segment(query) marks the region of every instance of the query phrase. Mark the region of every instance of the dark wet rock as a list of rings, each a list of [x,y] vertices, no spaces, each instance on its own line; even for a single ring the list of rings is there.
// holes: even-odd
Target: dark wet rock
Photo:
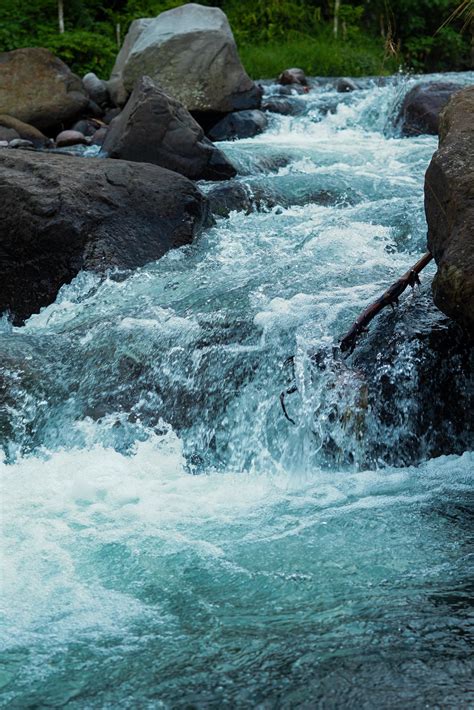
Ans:
[[[306,76],[303,70],[299,68],[291,68],[283,71],[279,76],[277,80],[279,84],[284,85],[290,85],[297,84],[305,87],[308,83]]]
[[[316,422],[310,425],[317,434],[318,443],[329,465],[354,464],[364,467],[389,465],[406,466],[443,454],[460,454],[473,446],[472,427],[466,412],[472,411],[472,389],[469,384],[473,375],[474,351],[469,345],[460,327],[437,310],[433,303],[428,283],[413,297],[404,298],[395,311],[385,310],[371,325],[368,335],[360,339],[357,348],[349,360],[340,360],[330,347],[310,354],[312,366],[306,388],[320,387],[321,378],[325,378],[329,398],[316,415],[320,423],[322,413],[328,424],[321,429]],[[296,404],[289,400],[290,411],[297,412]]]
[[[17,149],[20,148],[33,149],[34,147],[33,142],[25,139],[17,138],[16,138],[10,141],[9,142],[9,148]]]
[[[275,88],[272,92],[273,95],[286,96],[293,96],[305,94],[308,92],[309,87],[296,84],[292,84],[290,85],[282,85]]]
[[[181,103],[165,93],[148,77],[143,77],[138,83],[125,108],[110,126],[103,148],[111,158],[119,158],[141,162],[149,162],[173,170],[193,179],[219,180],[234,177],[236,170],[221,151],[215,147],[209,139],[205,137],[203,130]]]
[[[262,101],[262,110],[280,114],[283,115],[291,115],[295,116],[303,113],[306,107],[304,101],[294,98],[290,99],[280,98],[271,96],[269,97],[265,97]]]
[[[115,267],[130,269],[159,258],[170,249],[190,242],[209,221],[208,201],[192,183],[182,176],[157,166],[116,160],[88,160],[50,153],[5,150],[0,153],[0,189],[2,197],[2,230],[0,236],[0,312],[11,311],[16,324],[54,300],[60,287],[71,280],[81,269],[103,270]]]
[[[42,130],[48,130],[75,119],[87,107],[89,100],[84,92],[81,80],[59,59],[46,49],[38,48],[26,48],[0,54],[0,114],[8,114]]]
[[[87,145],[90,141],[80,132],[76,130],[65,130],[60,133],[56,138],[56,147],[65,147],[75,145]]]
[[[350,79],[346,78],[340,78],[336,83],[336,91],[339,93],[345,93],[354,91],[358,88],[355,82]]]
[[[469,383],[473,380],[474,351],[459,327],[434,308],[428,286],[414,300],[409,299],[395,313],[387,312],[371,330],[366,344],[354,356],[353,365],[362,376],[366,394],[366,417],[364,426],[370,429],[370,449],[366,451],[370,461],[402,465],[417,463],[425,459],[446,454],[460,454],[473,446],[472,428],[466,412],[472,411],[472,390]]]
[[[103,122],[107,124],[110,124],[114,118],[116,118],[121,112],[121,108],[116,107],[111,109],[110,109],[104,114],[103,118]]]
[[[189,3],[160,14],[157,18],[136,20],[132,23],[111,74],[109,89],[116,105],[124,105],[127,96],[133,89],[137,80],[146,75],[157,81],[162,89],[177,99],[190,111],[215,111],[224,112],[260,107],[261,91],[248,76],[241,63],[231,29],[226,16],[220,9]]]
[[[433,292],[435,303],[441,310],[459,323],[474,337],[474,104],[474,87],[472,86],[454,94],[440,117],[440,139],[439,148],[433,156],[425,177],[425,209],[428,226],[428,246],[436,261],[438,268],[433,284]]]
[[[244,183],[233,181],[231,182],[215,186],[207,193],[212,214],[219,217],[228,217],[232,211],[244,211],[248,213],[252,211],[253,205],[249,187]]]
[[[263,112],[259,110],[244,110],[230,113],[216,124],[213,127],[208,133],[208,137],[214,141],[232,140],[252,137],[261,133],[265,130],[268,124],[268,120]]]
[[[84,136],[89,137],[93,136],[94,134],[103,124],[98,120],[88,118],[90,119],[82,119],[74,124],[72,127],[72,130],[77,131],[83,134]]]
[[[110,98],[106,82],[98,78],[95,73],[89,72],[83,77],[82,82],[86,92],[92,101],[100,107],[104,107],[110,103]]]
[[[83,112],[86,116],[95,118],[96,119],[102,119],[104,114],[104,110],[97,104],[93,101],[89,99],[86,110]]]
[[[108,132],[108,128],[109,127],[105,126],[100,128],[95,132],[91,138],[91,144],[94,145],[98,145],[102,146],[104,142]]]
[[[0,115],[0,133],[3,127],[12,129],[18,134],[14,137],[18,137],[32,142],[35,147],[40,148],[49,146],[51,144],[51,140],[45,136],[42,132],[33,126],[11,116],[3,114],[4,115]]]
[[[437,135],[438,131],[440,113],[454,93],[460,90],[459,85],[446,82],[424,83],[414,86],[405,97],[396,122],[400,124],[402,135],[411,136],[423,134]]]

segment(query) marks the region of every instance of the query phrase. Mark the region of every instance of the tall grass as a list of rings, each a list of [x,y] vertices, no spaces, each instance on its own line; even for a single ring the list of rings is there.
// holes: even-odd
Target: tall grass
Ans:
[[[239,50],[242,61],[249,75],[254,79],[274,78],[286,68],[293,67],[301,67],[308,76],[350,76],[385,75],[397,72],[400,62],[399,58],[392,55],[387,55],[381,42],[363,36],[353,40],[339,41],[330,36],[321,35],[313,38],[308,37],[294,38],[281,42],[246,44],[239,44]]]

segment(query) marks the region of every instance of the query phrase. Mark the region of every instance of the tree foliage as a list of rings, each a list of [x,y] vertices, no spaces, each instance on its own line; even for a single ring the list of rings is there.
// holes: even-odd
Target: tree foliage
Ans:
[[[311,71],[308,53],[315,42],[321,44],[321,51],[348,62],[345,73],[351,74],[352,56],[361,58],[366,53],[368,67],[375,69],[390,60],[387,65],[391,70],[395,65],[418,71],[461,70],[471,68],[473,0],[346,0],[339,5],[337,45],[332,34],[335,0],[200,0],[202,4],[219,6],[227,13],[243,56],[257,55],[259,51],[281,53],[285,47],[295,53],[293,64],[304,64],[298,57],[307,58],[306,64]],[[103,77],[108,75],[117,52],[117,37],[123,38],[131,21],[138,17],[153,17],[165,10],[184,4],[181,0],[64,0],[65,33],[58,34],[58,0],[0,0],[0,52],[27,46],[46,46],[81,74],[93,70]],[[328,60],[327,66],[340,66]]]

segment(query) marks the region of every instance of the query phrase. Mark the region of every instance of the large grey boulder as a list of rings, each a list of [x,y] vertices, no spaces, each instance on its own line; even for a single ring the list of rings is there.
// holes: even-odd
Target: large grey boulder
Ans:
[[[130,26],[121,48],[117,56],[107,85],[110,97],[115,104],[120,107],[126,103],[130,93],[124,86],[123,75],[124,69],[132,50],[143,32],[153,20],[153,18],[141,18],[133,21]]]
[[[440,117],[440,139],[439,148],[433,156],[425,177],[425,209],[428,226],[428,246],[439,267],[433,283],[433,294],[436,305],[445,313],[462,325],[474,337],[474,85],[455,94]]]
[[[54,300],[60,287],[71,280],[81,269],[104,270],[111,267],[130,269],[159,258],[171,248],[187,244],[208,223],[208,201],[192,182],[182,176],[157,166],[116,160],[87,159],[55,154],[18,150],[2,150],[0,154],[0,193],[2,197],[2,229],[0,233],[0,312],[10,311],[18,323]]]
[[[141,162],[153,163],[180,173],[192,179],[221,180],[235,176],[236,170],[221,151],[215,147],[209,139],[205,137],[203,130],[181,103],[164,92],[148,77],[143,77],[138,82],[126,106],[119,116],[113,120],[103,146],[103,150],[108,153],[109,157]]]
[[[0,113],[9,115],[42,130],[47,130],[73,120],[89,105],[89,99],[85,94],[80,78],[73,74],[63,62],[46,49],[38,48],[26,48],[0,54]]]
[[[247,75],[240,61],[231,29],[226,16],[221,9],[190,3],[165,12],[153,19],[143,19],[133,22],[112,71],[109,87],[112,97],[118,104],[123,103],[124,96],[130,93],[138,79],[146,75],[157,81],[165,91],[183,103],[189,111],[207,111],[226,112],[249,108],[258,108],[262,92]]]
[[[439,117],[440,113],[447,103],[452,95],[460,89],[459,85],[449,82],[437,82],[435,83],[421,83],[416,85],[407,93],[401,107],[397,121],[401,127],[401,131],[404,136],[414,136],[422,134],[438,135]]]

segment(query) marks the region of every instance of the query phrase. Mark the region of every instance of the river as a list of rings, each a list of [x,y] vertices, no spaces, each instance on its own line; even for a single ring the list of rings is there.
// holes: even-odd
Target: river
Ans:
[[[0,333],[4,411],[0,418],[2,437],[2,602],[0,704],[7,708],[336,707],[473,707],[474,701],[472,650],[472,479],[474,456],[461,435],[439,448],[409,433],[419,420],[416,374],[421,351],[408,338],[392,382],[399,412],[382,426],[365,400],[356,354],[343,361],[333,346],[363,308],[419,258],[426,248],[422,179],[438,140],[432,136],[401,138],[393,122],[402,98],[417,79],[399,76],[382,83],[366,79],[361,90],[339,95],[328,81],[300,98],[302,113],[297,116],[270,115],[270,128],[258,137],[220,145],[240,171],[237,179],[261,208],[230,213],[190,244],[131,274],[115,273],[105,278],[83,272],[61,290],[56,302],[16,328],[3,318]],[[377,373],[391,368],[373,344],[366,353]],[[428,295],[408,293],[401,308],[406,318]],[[298,389],[284,400],[294,425],[284,416],[278,397],[294,381]],[[398,313],[380,317],[384,328],[397,328]],[[448,76],[461,85],[474,82],[473,73]],[[422,274],[428,285],[434,267]]]

